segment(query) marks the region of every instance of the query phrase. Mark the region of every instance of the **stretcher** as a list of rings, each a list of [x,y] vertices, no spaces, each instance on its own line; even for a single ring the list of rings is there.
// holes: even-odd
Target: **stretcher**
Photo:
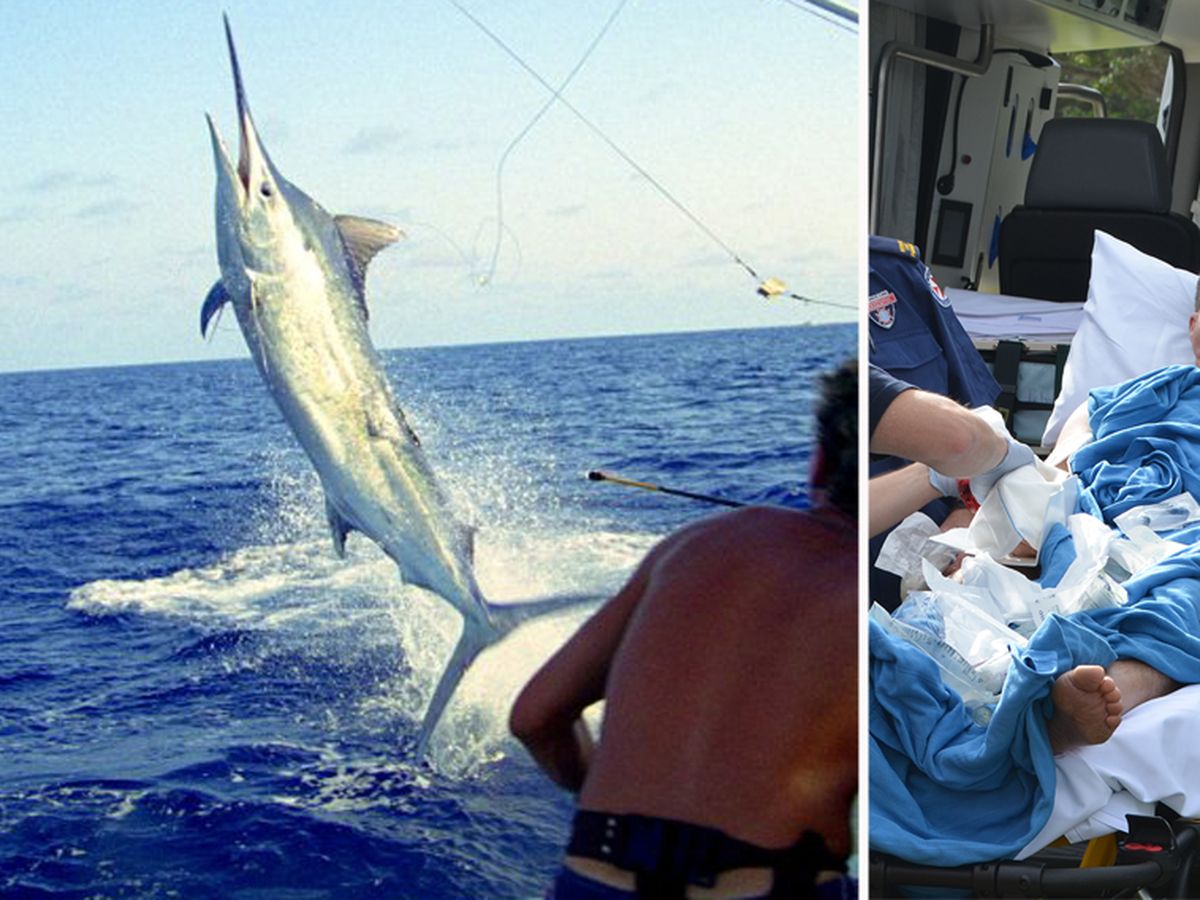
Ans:
[[[908,859],[873,851],[868,868],[870,896],[943,896],[952,888],[955,896],[1200,897],[1200,877],[1195,860],[1199,825],[1161,805],[1153,814],[1130,816],[1123,831],[1098,842],[1046,848],[1024,859],[995,859],[958,865],[935,865],[940,852],[927,851],[911,837],[902,852]],[[1096,439],[1075,457],[1075,468],[1087,486],[1091,513],[1110,525],[1121,510],[1118,494],[1131,484],[1145,484],[1165,456],[1176,454],[1183,482],[1170,490],[1200,496],[1200,468],[1195,465],[1200,448],[1200,372],[1193,366],[1177,366],[1147,374],[1143,380],[1093,394],[1101,414]],[[1200,528],[1194,521],[1165,535],[1178,542],[1178,550],[1123,583],[1130,603],[1096,611],[1063,627],[1088,629],[1097,624],[1100,646],[1132,619],[1132,612],[1154,609],[1157,635],[1134,628],[1136,638],[1172,647],[1182,668],[1170,676],[1184,685],[1200,682],[1197,586],[1200,582]],[[921,753],[911,759],[927,780],[913,789],[912,798],[928,797],[928,780],[944,762],[937,752],[925,753],[920,734],[914,740],[877,730],[872,716],[873,755],[877,739],[893,753],[916,746]],[[1056,797],[1054,774],[1046,775],[1046,752],[1029,745],[1026,755],[1043,760],[1036,774],[1032,761],[1021,774],[1030,797]],[[876,678],[877,651],[872,643],[873,697],[914,687],[897,679]],[[957,838],[955,812],[943,798],[932,848],[941,835]],[[881,817],[872,812],[872,836],[885,834],[880,820],[904,829],[903,806],[891,806]],[[1086,661],[1107,665],[1114,658],[1131,656],[1119,642],[1110,647],[1108,659],[1075,657],[1074,664]],[[898,769],[879,796],[891,798],[887,791],[908,783],[906,771]],[[1147,440],[1179,440],[1178,450],[1142,447]],[[958,849],[946,858],[948,863],[980,858]],[[918,840],[928,824],[923,819],[911,831]],[[959,785],[947,783],[963,799],[972,795]],[[1019,666],[1009,670],[1009,681],[1024,674]],[[877,843],[894,850],[892,834]],[[873,756],[872,803],[877,797]],[[1084,474],[1093,462],[1108,467]],[[1010,715],[1008,725],[1028,726]],[[963,748],[946,743],[952,754]],[[1162,663],[1145,660],[1164,672]],[[1035,829],[1043,824],[1030,814]],[[1082,516],[1099,528],[1098,519]],[[975,840],[967,826],[966,841]],[[1181,809],[1195,816],[1196,807]],[[1107,638],[1099,633],[1112,626]]]
[[[1114,897],[1194,898],[1200,895],[1200,867],[1197,863],[1197,849],[1200,844],[1200,824],[1180,818],[1163,806],[1156,816],[1129,816],[1127,831],[1079,844],[1052,846],[1024,860],[1000,860],[947,868],[909,863],[886,854],[872,853],[869,869],[869,897],[929,897],[935,888],[938,896],[1106,898]]]

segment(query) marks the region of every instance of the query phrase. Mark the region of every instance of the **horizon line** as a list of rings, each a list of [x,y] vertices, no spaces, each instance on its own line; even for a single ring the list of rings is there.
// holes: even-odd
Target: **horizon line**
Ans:
[[[635,332],[530,338],[512,340],[472,341],[438,344],[401,345],[375,348],[381,353],[416,350],[515,345],[561,341],[582,341],[697,334],[715,334],[727,332],[781,330],[818,327],[857,326],[855,320],[800,324],[686,329],[667,331]],[[187,358],[158,360],[145,362],[113,362],[39,367],[24,369],[0,369],[0,376],[113,369],[251,360],[247,351],[245,355],[210,358]]]

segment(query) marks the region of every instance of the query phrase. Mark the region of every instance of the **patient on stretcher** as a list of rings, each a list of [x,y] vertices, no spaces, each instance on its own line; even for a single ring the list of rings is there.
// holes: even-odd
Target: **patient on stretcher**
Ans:
[[[1180,498],[1200,498],[1200,367],[1169,366],[1128,382],[1091,392],[1083,419],[1091,438],[1065,456],[1071,478],[1059,470],[1058,498],[1032,508],[1042,519],[1000,515],[1037,552],[1041,583],[1016,576],[1028,585],[1028,618],[1012,602],[1023,589],[984,554],[967,563],[958,588],[935,569],[926,572],[930,597],[957,591],[996,616],[1002,654],[1000,680],[983,717],[928,649],[952,630],[946,618],[939,625],[928,597],[916,601],[922,613],[905,622],[903,607],[895,612],[898,623],[873,613],[870,635],[872,845],[914,862],[951,865],[1030,853],[1062,833],[1077,836],[1124,821],[1113,810],[1148,812],[1159,799],[1188,815],[1200,812],[1200,795],[1160,777],[1186,763],[1177,759],[1146,760],[1156,743],[1195,757],[1199,726],[1181,743],[1173,731],[1147,746],[1145,732],[1176,695],[1190,697],[1200,681],[1200,516],[1169,520],[1144,512],[1164,505],[1188,507]],[[898,637],[916,623],[930,629],[914,643]],[[1123,740],[1128,717],[1138,725],[1128,733],[1141,741],[1131,746]],[[1062,592],[1075,592],[1069,609],[1053,603]],[[1090,603],[1088,597],[1107,592],[1106,602]],[[1189,325],[1194,337],[1200,332],[1195,315]]]
[[[1066,418],[1053,449],[1047,459],[1050,464],[1058,466],[1066,470],[1069,456],[1090,441],[1092,437],[1088,413],[1088,403],[1085,401],[1077,406],[1075,410]],[[1198,282],[1195,301],[1196,307],[1187,319],[1188,337],[1196,366],[1200,366],[1200,282]]]

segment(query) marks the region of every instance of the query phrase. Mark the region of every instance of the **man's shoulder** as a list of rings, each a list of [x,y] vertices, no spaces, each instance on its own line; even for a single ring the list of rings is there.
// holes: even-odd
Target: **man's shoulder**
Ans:
[[[742,559],[775,553],[785,546],[793,557],[809,547],[828,551],[832,541],[843,539],[854,542],[857,526],[852,518],[830,507],[821,506],[805,509],[776,506],[748,506],[711,517],[689,526],[672,536],[675,546],[687,552],[707,553],[714,548],[721,550],[723,557],[732,559],[735,555]]]

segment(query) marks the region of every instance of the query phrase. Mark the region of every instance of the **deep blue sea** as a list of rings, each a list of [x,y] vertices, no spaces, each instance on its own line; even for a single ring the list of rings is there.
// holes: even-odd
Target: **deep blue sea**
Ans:
[[[435,738],[431,762],[411,758],[416,724],[457,632],[458,616],[436,597],[401,585],[393,565],[361,535],[351,536],[344,562],[332,553],[317,479],[248,360],[0,375],[0,895],[9,896],[516,898],[540,896],[557,864],[572,806],[505,734],[506,710],[523,682],[587,615],[583,609],[529,625],[480,658],[468,675]],[[658,537],[715,509],[699,503],[585,480],[594,468],[745,501],[803,504],[815,378],[855,350],[855,327],[845,325],[394,351],[384,353],[393,387],[463,518],[478,525],[476,560],[484,593],[501,600],[564,592],[611,593]]]

